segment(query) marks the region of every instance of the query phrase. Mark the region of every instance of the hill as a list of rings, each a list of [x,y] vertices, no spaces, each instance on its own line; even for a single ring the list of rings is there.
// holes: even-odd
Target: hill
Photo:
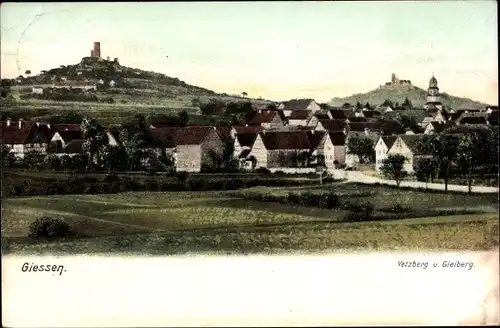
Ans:
[[[396,86],[388,85],[383,85],[369,92],[356,94],[346,97],[338,98],[332,98],[332,100],[328,103],[333,106],[340,106],[345,103],[355,104],[358,101],[363,104],[367,102],[373,105],[378,105],[383,103],[387,99],[397,102],[402,103],[406,96],[412,102],[413,106],[421,108],[425,105],[427,93],[427,91],[421,88],[412,85]],[[486,104],[466,98],[462,98],[450,95],[446,93],[441,93],[441,101],[446,107],[455,109],[470,108],[483,108],[488,105]]]
[[[123,66],[116,60],[105,60],[101,58],[85,57],[78,64],[63,66],[43,71],[39,75],[20,77],[14,80],[12,89],[14,97],[21,100],[29,100],[74,101],[136,105],[164,106],[172,108],[198,108],[199,102],[213,98],[221,98],[228,101],[243,100],[249,100],[258,103],[267,101],[260,99],[251,99],[237,95],[220,94],[202,87],[191,85],[178,79],[160,73]],[[85,99],[50,99],[32,94],[31,86],[39,86],[43,88],[48,88],[53,86],[72,85],[76,84],[97,85],[95,96],[89,100]],[[114,100],[109,101],[110,97]]]
[[[97,118],[112,123],[118,122],[138,112],[145,114],[174,114],[185,109],[190,115],[199,116],[200,112],[200,103],[205,103],[212,99],[217,99],[226,102],[250,101],[258,106],[265,105],[270,102],[263,99],[256,99],[216,92],[197,86],[191,85],[179,79],[155,72],[142,70],[121,65],[117,60],[105,60],[101,58],[89,57],[83,57],[79,63],[72,65],[63,65],[59,67],[44,71],[37,75],[20,77],[10,80],[10,93],[12,101],[4,102],[2,107],[6,110],[14,110],[27,116],[40,118],[49,114],[53,115],[68,110],[76,110],[85,115],[91,115]],[[84,92],[78,90],[77,85],[95,86],[95,90],[90,89]],[[33,94],[33,87],[44,89],[43,94]],[[54,89],[63,86],[67,88]]]

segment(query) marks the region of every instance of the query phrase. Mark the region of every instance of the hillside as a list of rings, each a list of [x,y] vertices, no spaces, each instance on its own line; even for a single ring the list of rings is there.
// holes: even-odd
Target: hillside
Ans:
[[[333,106],[340,106],[345,103],[355,104],[358,101],[363,104],[367,102],[373,105],[378,105],[383,103],[387,99],[397,102],[402,103],[406,96],[412,102],[413,106],[422,108],[426,102],[427,91],[415,86],[388,86],[384,85],[365,93],[355,94],[348,97],[338,98],[332,98],[332,100],[328,103]],[[441,100],[444,105],[449,108],[459,109],[466,108],[483,108],[488,105],[486,104],[466,98],[462,98],[450,95],[446,93],[441,93]]]
[[[87,103],[104,103],[149,106],[163,106],[169,108],[189,109],[196,110],[200,102],[207,101],[211,98],[217,98],[229,101],[240,100],[250,100],[257,103],[266,101],[262,100],[244,98],[237,95],[233,96],[222,94],[200,87],[188,84],[176,78],[170,77],[164,74],[123,66],[118,61],[114,61],[91,57],[84,57],[78,64],[63,66],[42,72],[38,75],[15,79],[15,84],[12,89],[14,97],[18,100],[31,101],[79,101]],[[51,87],[55,84],[76,84],[97,85],[97,90],[91,93],[96,96],[79,99],[53,99],[46,96],[31,95],[31,86],[39,86],[46,88]]]

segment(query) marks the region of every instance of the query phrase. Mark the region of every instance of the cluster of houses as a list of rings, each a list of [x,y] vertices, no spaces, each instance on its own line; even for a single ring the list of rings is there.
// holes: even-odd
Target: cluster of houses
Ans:
[[[189,126],[181,128],[150,125],[142,146],[144,149],[171,154],[178,171],[199,172],[202,167],[214,165],[213,154],[222,154],[228,140],[234,143],[234,155],[242,169],[250,169],[266,168],[272,171],[311,171],[320,163],[330,170],[334,170],[340,167],[355,167],[359,161],[356,155],[349,154],[346,141],[353,136],[364,136],[374,141],[375,168],[379,169],[383,159],[394,153],[402,154],[407,158],[406,171],[413,172],[413,157],[418,155],[417,144],[423,135],[439,133],[453,126],[460,125],[472,125],[479,126],[498,125],[498,107],[491,106],[481,110],[460,110],[452,113],[442,109],[430,113],[414,128],[402,129],[400,125],[381,124],[379,119],[381,111],[365,108],[358,110],[352,108],[322,108],[314,99],[295,99],[280,104],[274,109],[258,108],[246,124],[228,126]],[[83,152],[84,139],[79,124],[55,124],[25,121],[14,121],[8,120],[1,123],[1,132],[2,144],[7,145],[18,159],[22,159],[28,151],[35,150],[60,156],[68,155],[73,156]],[[108,141],[110,145],[119,145],[119,127],[107,127]]]

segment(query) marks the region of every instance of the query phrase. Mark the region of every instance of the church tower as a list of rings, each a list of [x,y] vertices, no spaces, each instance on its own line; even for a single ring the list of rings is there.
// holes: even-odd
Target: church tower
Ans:
[[[427,109],[437,108],[438,109],[442,109],[442,104],[440,100],[439,92],[438,83],[437,79],[435,78],[433,74],[429,82],[429,87],[427,91],[427,99],[425,107]]]

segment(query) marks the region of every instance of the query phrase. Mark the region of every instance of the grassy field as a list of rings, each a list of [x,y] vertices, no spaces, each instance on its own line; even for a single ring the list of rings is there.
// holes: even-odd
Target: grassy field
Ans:
[[[250,188],[245,192],[258,192],[285,193],[289,191],[310,190],[314,192],[335,189],[346,198],[370,200],[379,207],[399,202],[421,208],[475,208],[482,207],[484,213],[356,223],[345,223],[341,221],[346,212],[339,209],[328,210],[250,201],[236,198],[228,192],[178,192],[174,193],[134,192],[109,195],[63,195],[4,199],[2,207],[2,247],[4,252],[51,253],[67,252],[72,253],[109,253],[118,252],[160,254],[169,254],[200,251],[211,252],[245,253],[254,252],[352,250],[452,249],[481,250],[498,247],[498,204],[486,196],[447,195],[441,194],[423,194],[366,186],[365,189],[346,183],[316,188]],[[78,235],[73,239],[55,242],[35,242],[26,238],[30,222],[42,215],[64,218]],[[355,193],[370,191],[374,195],[359,197]]]

